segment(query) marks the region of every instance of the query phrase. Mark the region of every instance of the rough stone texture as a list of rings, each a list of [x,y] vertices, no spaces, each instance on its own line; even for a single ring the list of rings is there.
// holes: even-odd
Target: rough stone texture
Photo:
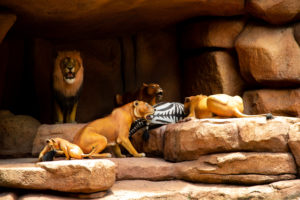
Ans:
[[[243,29],[246,21],[244,19],[235,17],[236,18],[231,18],[225,19],[227,18],[211,19],[204,19],[200,21],[193,22],[188,24],[183,27],[183,32],[181,36],[181,44],[184,49],[194,49],[206,47],[234,48],[234,44],[235,40],[238,35]]]
[[[210,185],[189,183],[182,181],[162,181],[156,182],[141,180],[128,180],[124,181],[117,181],[111,189],[111,193],[100,200],[133,200],[131,199],[140,200],[151,200],[164,199],[181,200],[190,199],[213,200],[211,199],[224,200],[258,199],[271,200],[291,199],[295,200],[300,197],[300,180],[282,181],[276,182],[271,184],[254,186],[238,186],[218,185],[208,184]],[[65,200],[70,199],[57,196],[41,194],[37,195],[26,195],[20,198],[23,200]]]
[[[300,15],[300,2],[297,0],[262,0],[264,1],[258,0],[247,0],[246,3],[246,10],[252,14],[254,16],[262,19],[270,23],[275,24],[282,24],[287,23],[291,21],[299,19]]]
[[[117,165],[117,180],[133,180],[137,179],[157,181],[173,179],[178,179],[195,182],[212,183],[249,184],[263,184],[281,180],[296,179],[296,166],[293,158],[290,154],[284,153],[239,153],[216,154],[201,156],[198,160],[175,163],[167,162],[161,159],[153,158],[134,158],[118,159],[114,158],[110,159]]]
[[[230,95],[240,95],[242,92],[244,86],[244,82],[242,80],[238,71],[238,66],[236,62],[234,54],[230,53],[226,51],[214,51],[212,52],[206,52],[200,55],[191,57],[185,59],[184,64],[184,86],[185,96],[190,96],[200,94],[209,95],[213,94],[224,93]]]
[[[115,167],[114,163],[108,160],[99,160],[83,160],[60,161],[42,162],[34,164],[32,163],[19,163],[15,164],[9,163],[8,164],[2,163],[0,165],[0,186],[5,187],[29,189],[47,190],[51,190],[67,192],[74,192],[89,193],[107,190],[115,183]]]
[[[292,27],[275,27],[259,24],[248,24],[242,33],[238,37],[236,41],[236,48],[238,55],[241,74],[248,83],[265,85],[275,87],[298,86],[300,82],[300,69],[298,65],[300,62],[300,50],[299,46],[295,40]]]
[[[143,158],[110,158],[110,160],[114,162],[116,165],[117,170],[116,179],[119,180],[133,180],[138,179],[145,180],[158,181],[174,179],[177,177],[177,172],[175,168],[175,163],[168,162],[160,158],[152,158],[147,157]]]
[[[45,125],[42,125],[38,128],[37,133],[33,141],[32,154],[33,156],[37,156],[44,147],[47,139],[52,138],[59,137],[67,140],[71,142],[72,142],[75,135],[78,131],[86,125],[87,124],[61,124],[49,125],[43,124]]]
[[[0,156],[5,157],[9,157],[13,156],[14,157],[27,156],[31,153],[32,147],[32,143],[37,132],[38,128],[41,124],[37,120],[30,116],[20,115],[15,116],[7,117],[0,119]]]
[[[289,139],[288,144],[291,151],[295,159],[295,161],[298,167],[298,171],[300,167],[300,121],[299,123],[295,123],[295,124],[291,126],[289,133]]]
[[[268,121],[263,117],[253,117],[249,118],[215,119],[195,119],[185,122],[174,124],[170,124],[150,131],[150,139],[146,142],[141,140],[141,132],[133,136],[133,144],[140,143],[137,147],[140,152],[144,152],[148,155],[164,155],[165,159],[173,161],[193,160],[198,159],[200,155],[237,151],[268,152],[288,152],[288,134],[291,125],[300,122],[300,118],[276,117],[273,119]],[[155,133],[159,133],[159,136],[154,137]],[[159,149],[163,149],[163,151],[159,153]],[[163,138],[163,142],[159,141]]]
[[[270,113],[276,116],[285,116],[300,117],[300,89],[278,90],[263,89],[261,90],[246,91],[243,95],[244,105],[244,112],[249,114]]]
[[[177,163],[175,166],[177,170],[179,179],[195,182],[210,183],[250,184],[248,185],[257,184],[263,184],[281,180],[296,179],[296,167],[293,158],[290,154],[282,153],[244,153],[236,152],[238,153],[214,154],[206,156],[201,156],[197,161],[189,161]]]
[[[5,37],[7,33],[13,25],[15,22],[17,17],[15,16],[17,15],[5,13],[0,13],[0,42],[0,44]]]
[[[253,119],[232,119],[231,122],[224,120],[210,120],[201,122],[201,120],[192,120],[192,121],[168,127],[165,133],[164,155],[165,159],[174,161],[191,160],[196,159],[201,155],[217,152],[244,151],[244,150],[251,151],[283,152],[287,152],[287,135],[289,128],[289,124],[278,120],[267,121],[263,118],[255,118]]]
[[[207,0],[192,0],[188,1],[184,0],[170,1],[166,0],[148,1],[139,1],[135,0],[127,1],[109,1],[97,0],[90,2],[84,2],[77,0],[70,2],[62,2],[58,0],[47,2],[43,1],[37,2],[33,0],[20,1],[18,0],[1,0],[0,5],[13,11],[18,15],[20,19],[16,30],[26,32],[33,33],[40,36],[66,38],[75,37],[88,38],[93,37],[106,36],[112,33],[117,34],[117,33],[136,32],[146,28],[152,28],[161,27],[201,15],[204,16],[210,15],[225,16],[232,16],[244,13],[244,0],[229,0],[225,3],[218,0],[205,1]]]
[[[150,130],[149,132],[149,136],[151,139],[146,142],[144,141],[142,137],[144,130],[145,129],[142,129],[136,132],[132,137],[131,142],[138,152],[144,152],[148,155],[146,156],[157,156],[161,157],[163,156],[164,142],[164,134],[167,127],[168,126],[162,126],[162,127]]]

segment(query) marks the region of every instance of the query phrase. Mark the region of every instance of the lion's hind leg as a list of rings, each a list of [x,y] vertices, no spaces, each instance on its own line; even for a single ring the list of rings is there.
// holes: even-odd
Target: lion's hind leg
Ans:
[[[103,136],[93,132],[91,132],[87,135],[89,135],[89,141],[92,137],[93,142],[88,145],[83,149],[85,149],[90,152],[88,157],[91,158],[106,158],[111,157],[111,154],[109,153],[102,153],[100,154],[106,147],[108,143],[106,137]]]

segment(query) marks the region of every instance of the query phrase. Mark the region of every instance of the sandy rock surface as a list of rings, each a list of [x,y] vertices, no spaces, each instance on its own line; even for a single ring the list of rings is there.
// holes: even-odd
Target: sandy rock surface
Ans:
[[[43,162],[35,163],[36,159],[19,159],[15,160],[2,160],[0,163],[0,187],[42,190],[50,190],[66,192],[71,192],[90,193],[108,190],[115,182],[115,164],[108,160],[83,160],[75,160],[67,161],[63,160],[59,161]]]

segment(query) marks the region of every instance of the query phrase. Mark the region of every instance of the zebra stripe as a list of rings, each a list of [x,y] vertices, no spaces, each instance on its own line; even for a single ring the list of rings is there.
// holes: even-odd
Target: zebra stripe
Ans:
[[[130,131],[130,137],[138,130],[141,128],[156,125],[162,125],[171,123],[175,123],[184,118],[185,117],[184,110],[184,105],[180,103],[174,102],[163,102],[152,106],[156,109],[153,115],[149,116],[148,124],[147,126],[147,121],[143,119],[136,120],[132,125]]]

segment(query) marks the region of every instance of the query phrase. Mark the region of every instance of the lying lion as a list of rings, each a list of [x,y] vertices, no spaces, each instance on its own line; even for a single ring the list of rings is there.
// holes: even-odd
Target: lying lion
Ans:
[[[105,149],[108,144],[114,146],[114,150],[115,154],[119,157],[127,157],[122,154],[119,145],[122,145],[129,153],[135,157],[143,157],[146,155],[143,153],[138,153],[135,149],[131,143],[129,139],[129,131],[132,123],[136,120],[142,118],[146,119],[147,116],[154,113],[154,108],[147,103],[142,101],[135,101],[118,108],[114,109],[111,114],[106,117],[93,121],[88,124],[81,130],[76,134],[74,138],[73,143],[77,145],[82,149],[84,153],[95,152],[91,155],[96,156],[107,156],[107,154],[98,154]]]
[[[208,96],[201,95],[186,97],[184,104],[185,113],[189,113],[187,118],[194,117],[199,119],[206,118],[210,118],[215,115],[221,117],[236,117],[240,118],[245,117],[257,117],[266,116],[268,120],[272,118],[272,114],[250,115],[243,114],[244,109],[242,97],[238,96],[231,96],[224,94],[216,94]]]

